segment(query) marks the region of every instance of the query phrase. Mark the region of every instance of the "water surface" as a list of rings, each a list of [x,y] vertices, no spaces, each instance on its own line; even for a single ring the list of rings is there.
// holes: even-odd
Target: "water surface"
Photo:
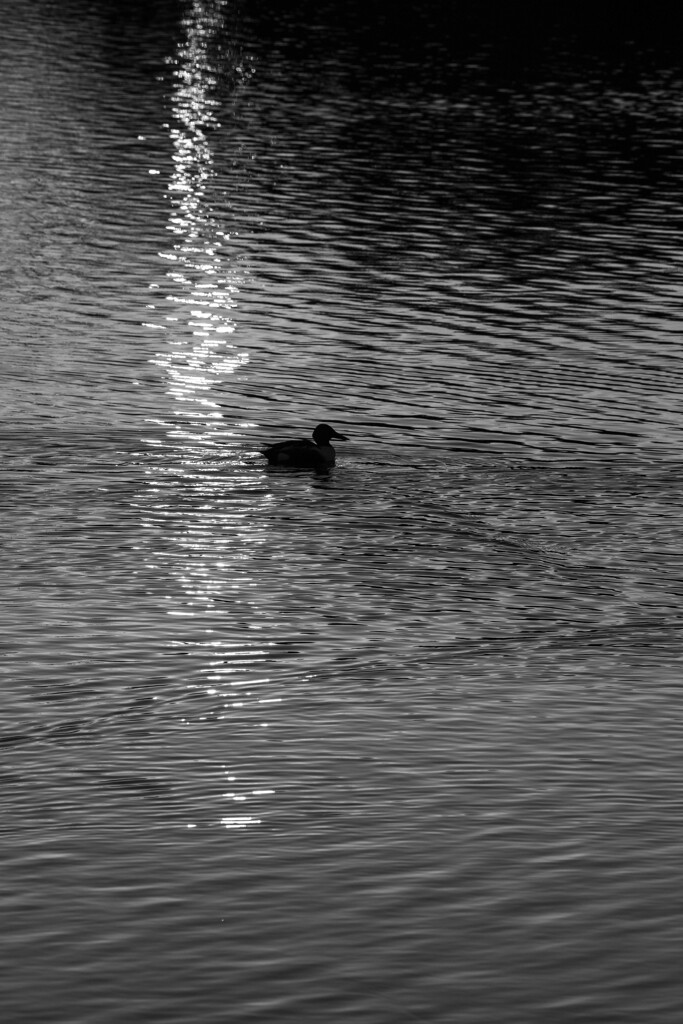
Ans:
[[[683,82],[661,39],[587,36],[546,23],[532,41],[493,32],[477,17],[453,23],[428,5],[412,33],[376,12],[303,4],[265,18],[248,3],[100,4],[2,4],[0,201],[2,338],[2,838],[4,1002],[11,1021],[250,1021],[675,1022],[680,1020],[681,747],[682,549],[681,187]],[[264,442],[304,434],[324,418],[350,437],[329,477],[267,469],[258,453]]]

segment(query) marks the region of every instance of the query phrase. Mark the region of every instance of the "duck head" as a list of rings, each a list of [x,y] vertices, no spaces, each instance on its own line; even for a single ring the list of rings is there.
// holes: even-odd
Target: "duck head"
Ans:
[[[328,424],[322,423],[317,426],[313,431],[313,439],[317,445],[322,446],[329,445],[331,439],[347,441],[347,437],[339,433],[332,427]]]

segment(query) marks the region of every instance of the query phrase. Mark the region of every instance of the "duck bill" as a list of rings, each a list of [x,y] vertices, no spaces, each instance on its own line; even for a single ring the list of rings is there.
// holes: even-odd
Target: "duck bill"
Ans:
[[[331,436],[335,439],[344,441],[348,441],[348,438],[346,436],[334,431],[332,435]]]

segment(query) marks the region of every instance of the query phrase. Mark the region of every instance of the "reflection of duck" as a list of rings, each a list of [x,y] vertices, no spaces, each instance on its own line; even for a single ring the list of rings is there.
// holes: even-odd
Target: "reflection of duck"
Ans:
[[[268,464],[287,467],[313,469],[320,472],[326,472],[335,464],[335,451],[330,442],[332,438],[346,441],[346,437],[336,431],[329,424],[318,424],[313,431],[313,440],[301,439],[279,442],[265,449],[260,453],[268,460]]]

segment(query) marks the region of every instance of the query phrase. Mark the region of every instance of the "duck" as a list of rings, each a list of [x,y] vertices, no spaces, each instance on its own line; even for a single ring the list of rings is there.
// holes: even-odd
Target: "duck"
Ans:
[[[316,426],[312,433],[312,439],[298,439],[280,442],[274,444],[263,450],[260,454],[264,456],[270,465],[306,469],[313,469],[319,472],[326,473],[335,463],[336,453],[330,442],[332,438],[346,442],[348,438],[326,423],[321,423]]]

